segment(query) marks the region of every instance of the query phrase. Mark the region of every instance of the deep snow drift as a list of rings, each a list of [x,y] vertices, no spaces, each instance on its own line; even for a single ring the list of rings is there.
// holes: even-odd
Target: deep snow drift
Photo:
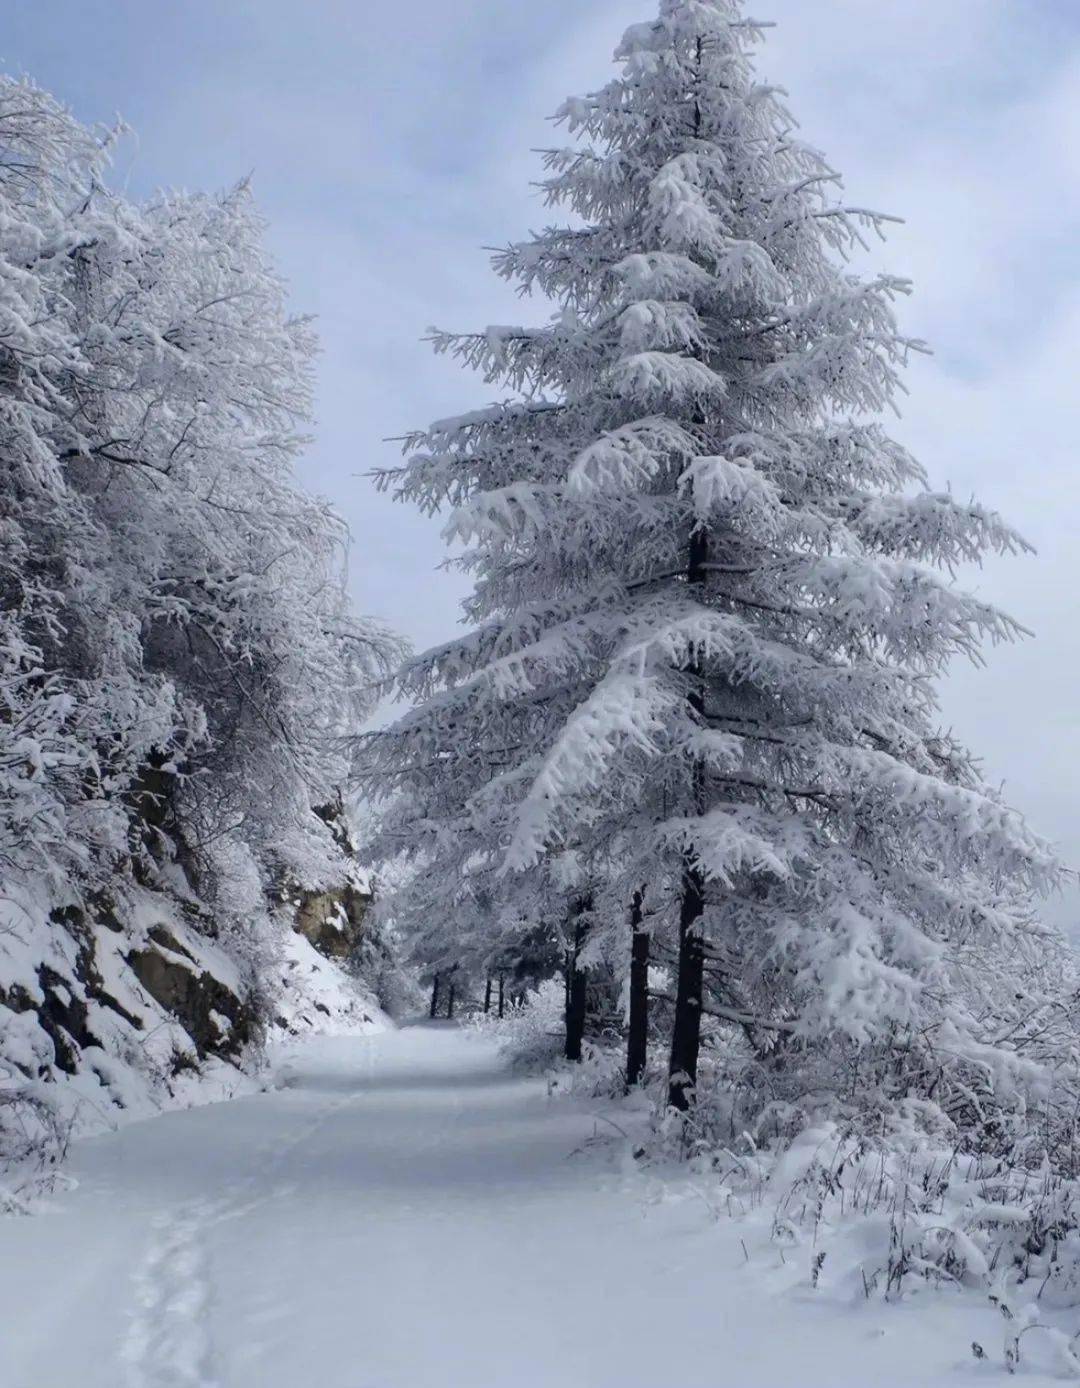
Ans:
[[[590,1139],[611,1130],[599,1110],[548,1097],[544,1082],[513,1077],[488,1043],[453,1029],[419,1026],[370,1036],[307,1039],[279,1063],[279,1090],[165,1115],[75,1145],[70,1170],[79,1185],[56,1194],[46,1214],[0,1221],[0,1383],[6,1388],[332,1388],[681,1388],[829,1388],[1001,1381],[1001,1323],[992,1311],[951,1292],[928,1292],[896,1306],[856,1299],[809,1280],[810,1249],[780,1254],[762,1218],[714,1220],[686,1182],[663,1186]],[[1033,1345],[1024,1382],[1050,1383]],[[972,1339],[987,1346],[988,1360],[972,1360]]]

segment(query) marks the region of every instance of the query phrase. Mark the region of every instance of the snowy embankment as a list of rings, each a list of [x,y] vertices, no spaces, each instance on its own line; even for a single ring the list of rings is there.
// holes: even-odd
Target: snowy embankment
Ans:
[[[681,1388],[849,1388],[1004,1381],[1001,1318],[984,1302],[957,1290],[927,1291],[894,1304],[853,1294],[825,1264],[813,1288],[814,1248],[778,1245],[765,1212],[715,1218],[692,1179],[655,1181],[603,1140],[612,1110],[550,1096],[544,1082],[510,1075],[489,1042],[450,1029],[421,1027],[363,1037],[309,1038],[278,1061],[277,1089],[219,1105],[169,1114],[73,1145],[70,1170],[78,1186],[58,1193],[41,1218],[5,1220],[0,1268],[0,1383],[15,1388],[77,1382],[84,1388],[292,1388],[304,1382],[328,1388],[632,1388],[677,1382]],[[1056,1383],[1049,1349],[1025,1340],[1025,1382]],[[987,1359],[974,1361],[971,1342],[986,1346]]]
[[[48,1189],[68,1141],[170,1110],[219,1101],[257,1090],[264,1076],[263,1046],[312,1033],[361,1034],[390,1025],[369,989],[337,959],[327,957],[283,915],[261,919],[263,953],[257,971],[227,933],[208,934],[214,924],[192,898],[151,891],[129,882],[108,908],[50,910],[47,898],[9,884],[0,909],[0,1210],[31,1209],[41,1189]]]

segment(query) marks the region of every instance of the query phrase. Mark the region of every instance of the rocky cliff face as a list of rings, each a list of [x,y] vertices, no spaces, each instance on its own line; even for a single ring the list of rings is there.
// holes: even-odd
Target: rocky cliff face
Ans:
[[[251,933],[264,953],[257,962],[244,957],[246,941],[224,930],[179,881],[175,891],[154,890],[130,878],[119,881],[111,898],[52,906],[43,883],[37,899],[31,889],[6,887],[0,903],[0,1157],[20,1156],[57,1133],[99,1127],[122,1118],[222,1095],[249,1085],[265,1039],[315,1030],[365,1030],[386,1024],[374,998],[346,963],[359,949],[370,898],[362,878],[356,876],[336,892],[295,893],[271,910]]]
[[[236,1059],[254,1036],[257,1020],[256,1009],[251,998],[240,996],[185,946],[167,926],[161,924],[150,927],[145,945],[128,953],[127,960],[138,982],[163,1012],[174,1018],[189,1038],[199,1058],[215,1055],[223,1059]]]

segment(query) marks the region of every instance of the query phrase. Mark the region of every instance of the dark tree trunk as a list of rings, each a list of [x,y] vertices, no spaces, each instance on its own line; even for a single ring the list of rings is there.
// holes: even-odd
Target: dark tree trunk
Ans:
[[[565,1055],[568,1060],[580,1063],[582,1056],[586,1009],[586,972],[575,965],[571,977],[570,997],[567,1009]]]
[[[455,984],[451,980],[448,996],[447,1019],[452,1021],[454,1013],[455,991]]]
[[[579,966],[579,956],[586,937],[588,925],[587,916],[591,904],[586,898],[576,903],[574,908],[573,947],[567,954],[566,987],[565,1058],[576,1063],[581,1061],[586,1015],[586,971]]]
[[[429,1016],[432,1020],[436,1018],[439,996],[439,975],[436,974],[433,981]]]
[[[689,1108],[696,1084],[700,1037],[704,960],[704,943],[701,931],[701,919],[704,907],[704,879],[696,862],[688,860],[684,863],[679,928],[678,976],[669,1073],[669,1105],[683,1112]]]
[[[698,861],[686,853],[683,861],[679,929],[678,977],[669,1071],[669,1105],[680,1111],[687,1111],[693,1099],[697,1078],[704,981],[704,943],[701,920],[704,910],[704,878]],[[707,576],[708,538],[704,530],[698,529],[691,535],[689,547],[688,582],[704,600]],[[687,698],[693,714],[700,719],[705,712],[704,677],[700,656],[694,653],[687,668],[690,682]],[[706,808],[705,769],[699,761],[693,771],[695,811],[700,815]]]
[[[630,919],[632,942],[630,977],[626,1081],[628,1090],[639,1083],[645,1070],[647,1054],[648,997],[648,971],[650,947],[650,934],[642,926],[644,896],[642,890],[634,893],[631,904]]]
[[[498,1016],[501,1020],[504,1016],[504,999],[505,995],[504,980],[504,975],[500,973],[498,979]]]
[[[484,1002],[484,1011],[485,1015],[490,1014],[492,995],[492,979],[489,974],[486,978]]]

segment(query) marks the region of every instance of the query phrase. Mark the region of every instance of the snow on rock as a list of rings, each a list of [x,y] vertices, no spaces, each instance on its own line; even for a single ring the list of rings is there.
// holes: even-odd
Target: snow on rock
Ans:
[[[263,952],[257,963],[246,957],[233,936],[192,899],[118,880],[114,897],[52,906],[46,884],[10,884],[0,907],[0,1160],[16,1173],[4,1185],[24,1189],[28,1172],[53,1165],[72,1134],[98,1130],[164,1110],[248,1092],[257,1081],[265,1039],[323,1031],[363,1033],[390,1025],[376,1001],[340,960],[322,956],[285,912],[264,916],[257,933]],[[276,950],[268,957],[265,937],[276,935]]]

